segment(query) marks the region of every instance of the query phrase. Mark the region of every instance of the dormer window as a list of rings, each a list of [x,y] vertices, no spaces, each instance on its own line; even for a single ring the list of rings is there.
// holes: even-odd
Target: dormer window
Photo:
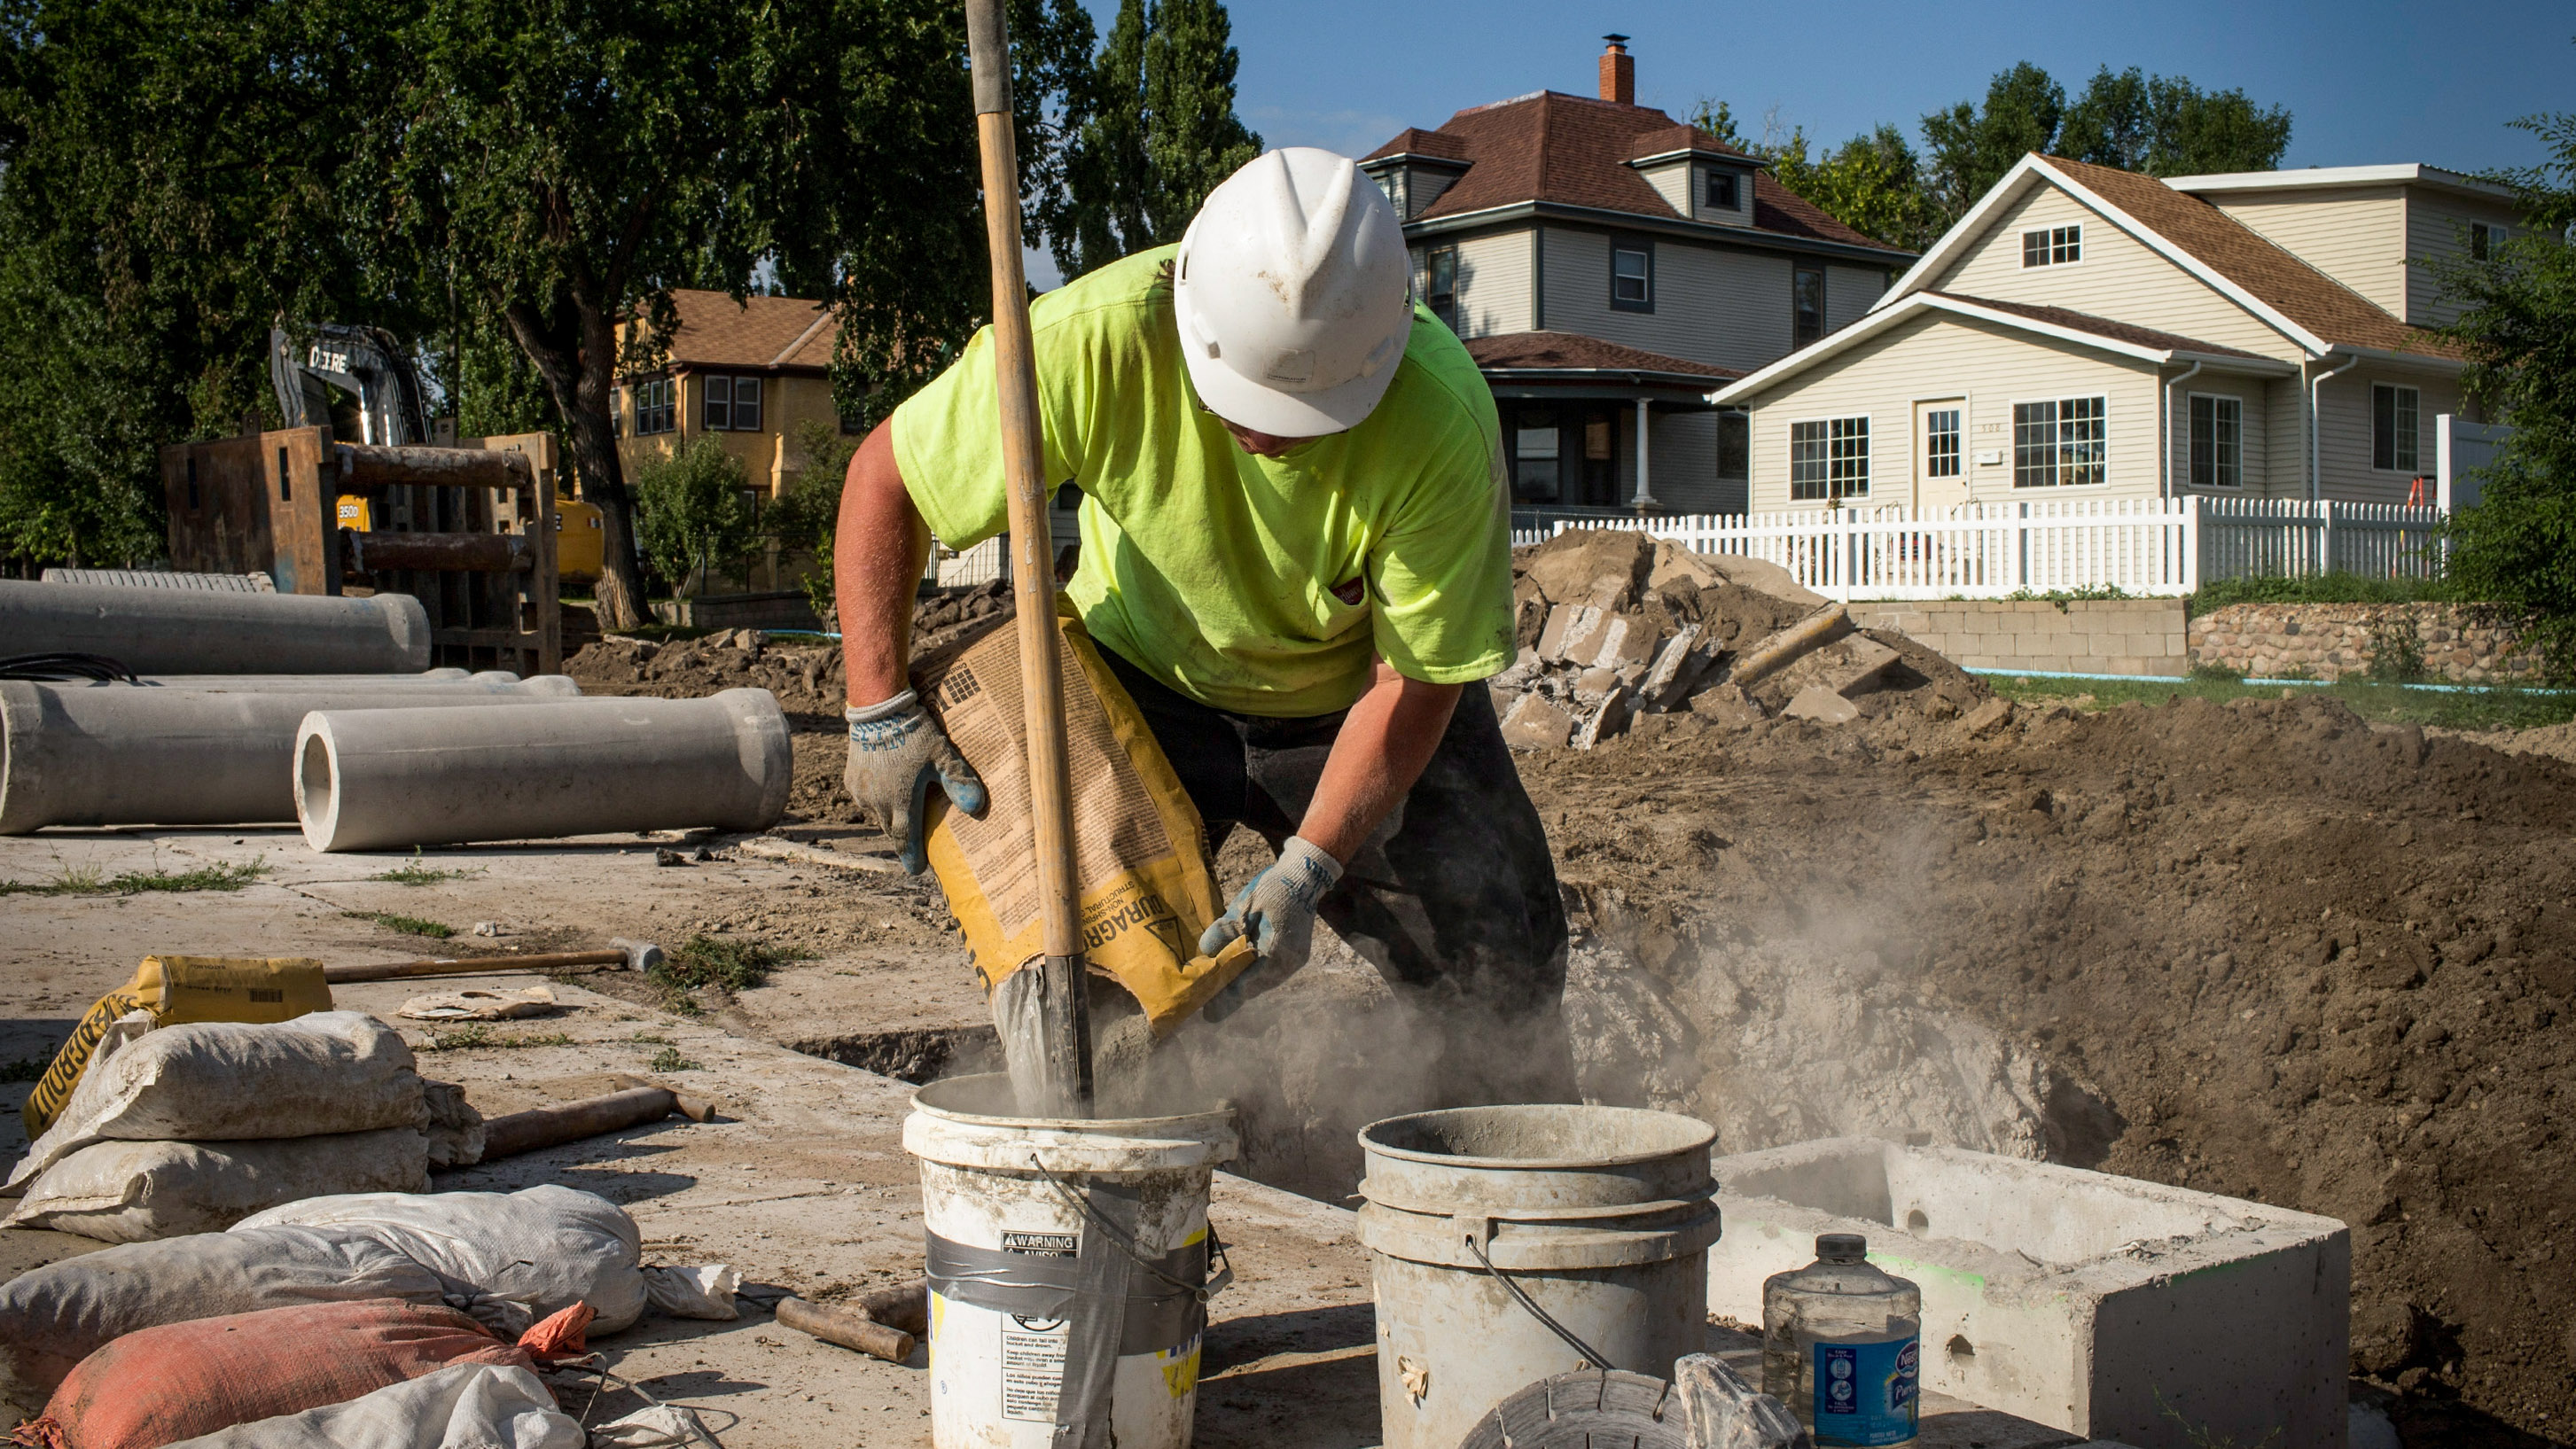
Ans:
[[[1710,169],[1705,173],[1704,204],[1705,209],[1724,211],[1740,210],[1739,179],[1736,173],[1720,169]]]

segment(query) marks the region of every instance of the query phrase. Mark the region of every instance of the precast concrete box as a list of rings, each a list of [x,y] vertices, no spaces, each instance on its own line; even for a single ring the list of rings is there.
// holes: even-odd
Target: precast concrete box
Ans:
[[[1759,1327],[1764,1279],[1810,1262],[1818,1233],[1864,1233],[1872,1263],[1915,1282],[1923,1293],[1921,1387],[2083,1435],[2150,1449],[2233,1442],[2338,1449],[2346,1447],[2350,1231],[2338,1220],[2095,1172],[1950,1148],[1910,1147],[1868,1138],[1834,1138],[1720,1158],[1713,1163],[1727,1233],[1709,1249],[1709,1310]]]

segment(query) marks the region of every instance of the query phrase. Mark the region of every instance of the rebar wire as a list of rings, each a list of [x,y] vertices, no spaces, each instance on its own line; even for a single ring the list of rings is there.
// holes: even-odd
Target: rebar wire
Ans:
[[[1074,1192],[1042,1164],[1034,1153],[1029,1158],[1031,1167],[1086,1219],[1101,1229],[1111,1242],[1135,1263],[1170,1286],[1190,1294],[1202,1305],[1231,1281],[1230,1261],[1225,1258],[1225,1248],[1211,1218],[1206,1225],[1210,1246],[1210,1263],[1222,1270],[1211,1274],[1210,1282],[1194,1285],[1172,1276],[1143,1254],[1126,1233],[1095,1210],[1081,1195]]]
[[[1560,1324],[1542,1309],[1512,1280],[1495,1268],[1473,1235],[1463,1239],[1488,1274],[1501,1284],[1525,1310],[1596,1368],[1604,1372],[1612,1371],[1614,1366],[1601,1354]]]

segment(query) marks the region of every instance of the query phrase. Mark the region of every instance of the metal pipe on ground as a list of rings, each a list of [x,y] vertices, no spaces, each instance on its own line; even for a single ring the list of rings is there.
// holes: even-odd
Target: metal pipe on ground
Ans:
[[[430,626],[419,600],[399,593],[357,597],[157,589],[0,580],[0,635],[14,652],[82,652],[113,658],[139,674],[281,671],[334,674],[421,671],[430,665]]]
[[[664,961],[664,954],[656,944],[617,939],[609,950],[466,958],[436,958],[387,963],[336,964],[324,966],[325,982],[343,984],[400,979],[529,973],[554,971],[571,972],[607,969],[648,970]]]
[[[778,1323],[822,1341],[862,1352],[889,1362],[901,1363],[909,1359],[918,1343],[915,1334],[836,1305],[817,1304],[793,1295],[780,1298],[772,1309]]]
[[[1807,654],[1854,631],[1854,627],[1843,604],[1835,603],[1781,630],[1741,656],[1725,679],[1741,688],[1751,686]]]
[[[607,1095],[537,1108],[487,1119],[481,1162],[531,1152],[667,1118],[679,1109],[679,1094],[666,1087],[652,1085],[627,1088]]]
[[[467,671],[461,668],[440,668],[417,673],[353,674],[144,674],[138,677],[143,687],[241,692],[315,688],[414,687],[457,685],[504,685],[522,683],[520,675],[506,670]]]
[[[697,700],[592,699],[490,709],[333,709],[312,713],[297,735],[292,773],[297,811],[309,846],[327,852],[698,827],[737,831],[764,831],[783,815],[793,777],[789,733],[783,713],[768,690],[741,688]]]
[[[578,686],[565,676],[548,676],[507,686],[445,683],[398,689],[381,685],[219,692],[128,686],[0,681],[0,835],[22,834],[50,825],[244,825],[295,819],[294,762],[298,727],[314,710],[446,711],[473,705],[505,713],[578,697]]]

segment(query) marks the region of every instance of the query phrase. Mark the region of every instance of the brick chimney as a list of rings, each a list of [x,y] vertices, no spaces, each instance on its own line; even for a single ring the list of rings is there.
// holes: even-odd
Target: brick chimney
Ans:
[[[1626,49],[1627,36],[1619,34],[1605,35],[1606,49],[1599,59],[1599,99],[1624,104],[1634,104],[1634,59]]]

